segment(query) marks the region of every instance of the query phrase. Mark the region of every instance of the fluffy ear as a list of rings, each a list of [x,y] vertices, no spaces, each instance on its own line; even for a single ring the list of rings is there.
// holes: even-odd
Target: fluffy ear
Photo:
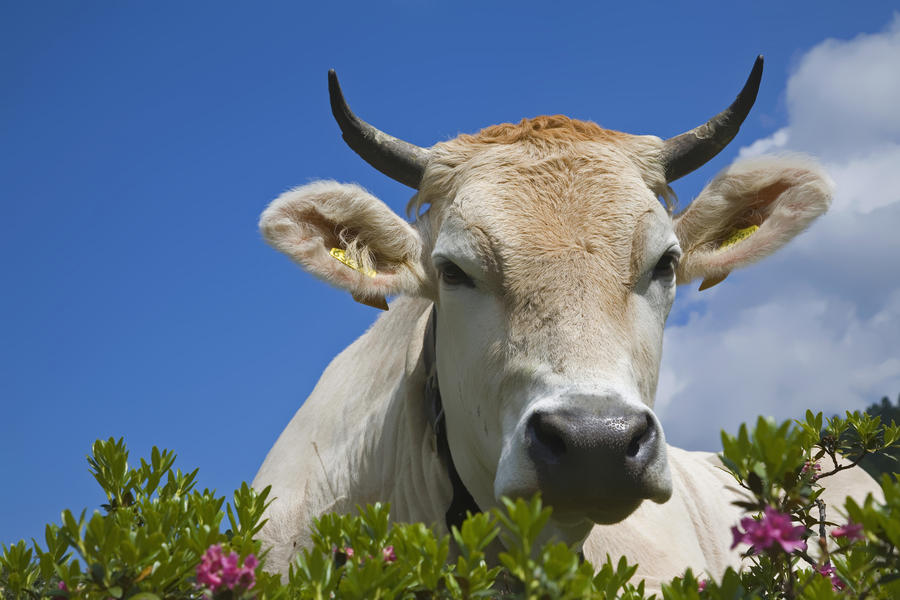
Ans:
[[[830,204],[831,183],[817,164],[807,158],[792,156],[754,158],[737,162],[716,176],[684,212],[675,219],[676,233],[684,253],[677,270],[677,281],[680,285],[702,277],[701,290],[719,283],[733,270],[746,266],[773,253],[806,228],[817,217],[824,213]]]
[[[382,202],[358,186],[330,181],[318,181],[286,192],[271,203],[261,216],[259,225],[263,236],[269,244],[286,254],[306,270],[333,285],[350,291],[356,300],[386,310],[385,296],[400,294],[415,294],[422,289],[425,278],[421,260],[422,242],[417,231]]]

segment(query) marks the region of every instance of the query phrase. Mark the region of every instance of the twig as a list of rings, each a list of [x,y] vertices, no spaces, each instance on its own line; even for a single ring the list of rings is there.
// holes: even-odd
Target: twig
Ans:
[[[817,476],[815,480],[817,481],[821,479],[835,474],[841,471],[856,467],[861,461],[861,460],[872,453],[864,449],[863,453],[849,464],[845,465],[844,464],[838,465],[834,454],[830,454],[835,467],[832,471]]]
[[[329,477],[323,461],[319,452],[319,450],[315,441],[311,442],[321,467],[327,484],[332,495],[332,500],[337,502],[337,496],[333,488]]]
[[[819,510],[819,543],[826,561],[827,562],[829,558],[825,525],[826,521],[826,505],[819,497],[815,500]]]

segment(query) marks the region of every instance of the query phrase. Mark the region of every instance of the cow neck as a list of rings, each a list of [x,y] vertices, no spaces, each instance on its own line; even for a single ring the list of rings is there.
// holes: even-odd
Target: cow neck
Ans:
[[[423,358],[426,376],[424,395],[426,413],[435,436],[437,452],[449,475],[453,491],[452,501],[445,515],[445,521],[449,532],[453,526],[460,528],[468,513],[477,514],[481,511],[471,494],[462,481],[455,467],[448,441],[446,419],[439,390],[436,360],[436,308],[432,305],[423,345]]]

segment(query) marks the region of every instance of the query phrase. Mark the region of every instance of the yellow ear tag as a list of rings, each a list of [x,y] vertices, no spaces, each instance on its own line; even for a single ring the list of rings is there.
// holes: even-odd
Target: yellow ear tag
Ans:
[[[760,228],[756,224],[751,226],[733,231],[718,247],[719,251],[735,245],[748,238]],[[722,282],[728,276],[727,272],[725,275],[707,278],[703,280],[697,291],[702,291],[708,289]]]
[[[752,225],[748,227],[733,231],[719,246],[718,249],[721,250],[734,245],[748,238],[759,229],[759,225]]]
[[[347,256],[345,250],[338,248],[332,248],[329,253],[334,258],[348,267],[373,278],[378,274],[375,270],[362,268],[358,263]],[[353,294],[353,299],[362,304],[387,311],[389,308],[384,296],[365,297]]]
[[[338,248],[333,248],[329,251],[331,256],[348,267],[364,274],[370,277],[375,277],[377,273],[374,269],[365,269],[362,267],[355,261],[347,256],[345,250]]]

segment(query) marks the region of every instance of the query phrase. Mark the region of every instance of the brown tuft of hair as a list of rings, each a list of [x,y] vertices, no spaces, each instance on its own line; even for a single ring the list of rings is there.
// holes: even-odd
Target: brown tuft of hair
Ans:
[[[517,124],[507,123],[491,126],[474,135],[460,135],[458,139],[464,142],[479,144],[511,144],[521,142],[568,142],[591,141],[612,141],[624,139],[628,134],[605,129],[594,122],[572,119],[564,115],[553,115],[524,119]]]

